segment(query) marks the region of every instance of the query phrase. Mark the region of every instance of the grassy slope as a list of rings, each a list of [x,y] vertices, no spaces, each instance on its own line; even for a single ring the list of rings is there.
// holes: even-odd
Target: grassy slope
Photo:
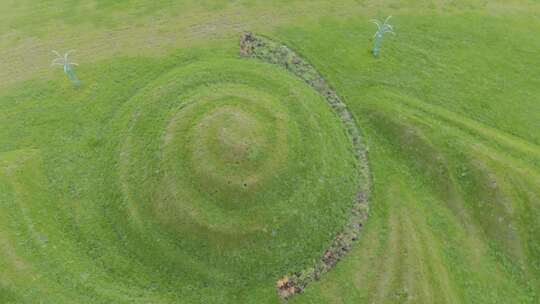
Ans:
[[[540,289],[540,156],[540,57],[534,52],[540,49],[538,5],[533,2],[484,3],[480,1],[457,1],[450,4],[410,2],[405,4],[389,1],[340,2],[340,6],[316,1],[309,5],[295,0],[290,7],[275,9],[261,3],[243,2],[231,5],[175,5],[166,14],[157,7],[144,11],[148,6],[139,1],[139,6],[113,7],[103,5],[92,21],[74,25],[80,9],[57,15],[45,5],[30,9],[20,1],[17,10],[1,10],[11,16],[2,19],[5,36],[0,49],[3,60],[0,70],[3,87],[14,87],[14,80],[53,77],[44,68],[49,48],[74,46],[81,49],[81,60],[91,63],[118,53],[162,54],[164,48],[206,44],[207,38],[220,38],[232,47],[239,29],[254,29],[286,41],[315,65],[345,99],[368,135],[374,182],[371,217],[357,248],[334,271],[292,302],[303,303],[356,303],[423,302],[536,303]],[[84,129],[85,122],[109,116],[121,101],[88,105],[83,98],[75,103],[57,91],[69,92],[69,85],[34,82],[20,86],[17,100],[0,109],[0,152],[22,150],[2,155],[2,160],[20,158],[31,168],[39,168],[39,163],[69,163],[70,159],[57,159],[70,151],[63,143],[82,136],[99,142],[99,135]],[[152,68],[153,60],[142,59],[123,65],[132,71],[110,69],[98,85],[124,86],[126,91],[135,90],[161,71],[159,65]],[[391,13],[399,35],[383,41],[383,58],[374,61],[368,53],[372,26],[365,21],[374,16]],[[84,167],[56,173],[52,164],[48,176],[57,178],[51,187],[61,197],[71,198],[69,180],[84,173]],[[16,250],[18,239],[0,233],[0,245],[12,268],[25,267],[24,255]],[[1,193],[24,192],[40,177],[29,176],[18,178],[4,174],[10,189]],[[163,21],[152,23],[145,31],[126,25],[134,19],[145,24],[157,16]],[[0,276],[0,298],[16,298]],[[46,30],[36,31],[28,21],[35,15],[43,16],[39,22]],[[21,70],[22,55],[30,56],[37,51],[29,61],[41,63]],[[64,19],[72,28],[55,26],[52,16]],[[35,160],[35,149],[45,145],[50,150]],[[17,286],[17,275],[14,269],[9,276]],[[94,215],[81,212],[81,216],[90,221]],[[80,290],[90,297],[92,293],[81,285]],[[74,38],[61,41],[56,34]],[[1,1],[3,7],[11,7],[10,1]],[[98,97],[114,101],[115,95]],[[143,77],[132,80],[129,73]],[[5,103],[12,99],[3,96],[0,100]],[[291,19],[300,13],[306,17]],[[70,295],[58,295],[59,301]],[[91,265],[78,265],[87,270]]]
[[[355,21],[338,21],[328,18],[312,29],[285,29],[279,32],[317,65],[345,98],[369,135],[371,162],[375,184],[372,205],[373,214],[358,249],[332,273],[295,302],[368,303],[436,302],[461,303],[534,303],[538,300],[540,251],[538,238],[540,207],[540,160],[539,131],[538,119],[540,92],[540,58],[529,53],[529,49],[540,49],[539,42],[526,24],[525,15],[488,16],[481,12],[469,12],[457,15],[423,16],[399,16],[394,25],[404,33],[386,40],[383,60],[372,60],[356,41],[368,38],[362,24]],[[329,45],[340,45],[339,50],[332,49]],[[508,27],[516,30],[506,35]]]

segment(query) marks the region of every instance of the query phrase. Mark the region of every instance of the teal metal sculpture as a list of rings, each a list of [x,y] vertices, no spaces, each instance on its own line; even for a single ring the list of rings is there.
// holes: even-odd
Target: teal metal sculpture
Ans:
[[[372,52],[375,57],[378,57],[380,54],[380,50],[383,37],[385,33],[390,33],[394,35],[395,35],[393,28],[388,22],[391,18],[393,16],[388,16],[383,23],[380,20],[376,19],[372,19],[371,22],[377,25],[378,30],[377,31],[373,36],[374,40],[374,46]]]
[[[53,50],[52,52],[58,57],[56,58],[52,61],[51,66],[59,65],[63,66],[64,73],[66,74],[75,87],[79,87],[80,86],[80,82],[76,76],[75,73],[73,66],[78,66],[78,64],[70,61],[69,56],[70,53],[74,52],[74,50],[71,50],[67,52],[62,57],[57,51]]]

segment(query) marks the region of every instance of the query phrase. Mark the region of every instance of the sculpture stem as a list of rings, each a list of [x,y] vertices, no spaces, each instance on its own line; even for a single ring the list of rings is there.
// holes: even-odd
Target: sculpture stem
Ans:
[[[80,82],[76,76],[74,71],[72,67],[71,66],[67,66],[69,67],[65,71],[69,79],[73,84],[74,86],[78,87],[80,86]]]
[[[380,53],[381,44],[382,40],[382,35],[378,34],[375,36],[374,45],[372,52],[375,57],[378,57]]]

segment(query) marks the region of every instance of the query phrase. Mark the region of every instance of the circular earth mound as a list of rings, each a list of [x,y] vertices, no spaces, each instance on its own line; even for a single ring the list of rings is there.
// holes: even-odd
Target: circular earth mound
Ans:
[[[248,292],[251,296],[262,293],[266,299],[275,297],[274,282],[285,273],[309,267],[318,258],[346,222],[358,183],[357,162],[349,140],[341,122],[322,97],[303,82],[279,67],[244,59],[196,61],[171,71],[143,89],[125,105],[116,119],[115,132],[119,137],[117,171],[124,204],[121,208],[124,214],[116,224],[116,229],[129,240],[126,244],[130,257],[140,266],[155,272],[156,285],[174,290],[188,290],[191,297],[203,292],[206,298],[241,297]]]

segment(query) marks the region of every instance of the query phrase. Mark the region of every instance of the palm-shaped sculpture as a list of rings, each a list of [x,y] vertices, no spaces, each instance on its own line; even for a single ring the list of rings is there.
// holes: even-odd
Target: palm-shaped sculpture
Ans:
[[[70,61],[69,54],[75,51],[71,50],[65,53],[62,57],[59,52],[58,52],[54,50],[52,51],[57,57],[51,62],[51,67],[57,65],[63,66],[63,69],[66,74],[70,80],[75,86],[79,86],[80,82],[77,78],[74,71],[73,66],[78,66],[78,64],[74,62]]]
[[[395,35],[393,28],[388,22],[391,18],[393,16],[388,16],[383,23],[380,20],[376,19],[372,19],[371,22],[377,25],[378,30],[377,31],[373,36],[374,40],[374,47],[372,52],[375,57],[378,57],[380,53],[380,49],[383,36],[386,33],[390,33],[394,35]]]

